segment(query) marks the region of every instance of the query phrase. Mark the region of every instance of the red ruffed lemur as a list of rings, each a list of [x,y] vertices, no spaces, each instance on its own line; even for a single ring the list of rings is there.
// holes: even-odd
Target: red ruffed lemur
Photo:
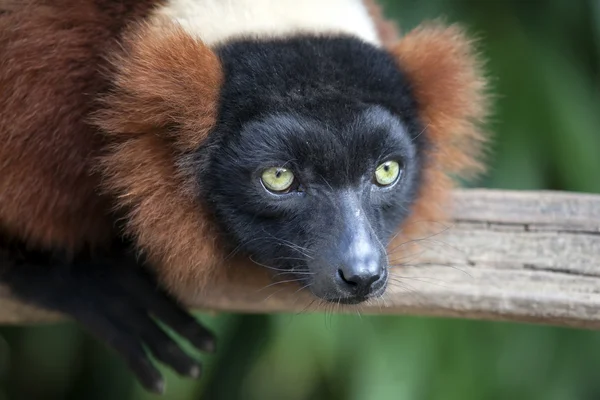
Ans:
[[[459,27],[430,23],[401,35],[372,0],[0,0],[0,281],[23,301],[70,315],[101,340],[117,351],[148,390],[163,391],[163,381],[147,353],[184,375],[197,376],[201,368],[173,342],[156,321],[162,322],[204,351],[214,351],[214,337],[180,305],[184,293],[199,291],[212,283],[228,263],[257,263],[290,273],[319,299],[353,305],[384,294],[388,277],[387,248],[405,239],[417,220],[442,220],[452,180],[481,170],[482,124],[488,108],[483,72],[472,42]],[[227,257],[232,251],[244,255],[236,262]]]

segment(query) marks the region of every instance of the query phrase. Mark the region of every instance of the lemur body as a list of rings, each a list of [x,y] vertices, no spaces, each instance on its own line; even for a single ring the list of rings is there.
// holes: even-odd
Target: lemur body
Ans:
[[[388,264],[386,247],[400,241],[415,220],[439,220],[451,185],[450,175],[466,175],[479,169],[480,123],[486,111],[484,80],[469,41],[459,28],[428,24],[400,37],[371,0],[168,0],[32,0],[19,2],[0,1],[0,189],[0,279],[21,299],[70,314],[122,354],[145,386],[161,391],[162,382],[139,343],[181,373],[195,375],[200,371],[149,318],[149,313],[168,323],[202,349],[212,349],[212,337],[171,299],[201,291],[222,272],[232,251],[244,255],[238,263],[253,262],[290,272],[318,298],[354,304],[381,295],[386,289]],[[169,294],[155,292],[150,284],[157,279]],[[150,267],[153,277],[145,277],[140,264]]]

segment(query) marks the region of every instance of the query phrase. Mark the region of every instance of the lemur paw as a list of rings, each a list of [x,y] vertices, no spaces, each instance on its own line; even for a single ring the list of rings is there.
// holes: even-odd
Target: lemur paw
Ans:
[[[55,265],[45,260],[39,263],[30,260],[14,262],[11,268],[2,268],[0,280],[8,284],[14,294],[27,302],[70,315],[99,340],[115,350],[127,363],[131,370],[146,389],[159,393],[164,392],[164,379],[150,359],[150,356],[167,365],[181,375],[196,378],[201,375],[201,365],[186,354],[170,336],[161,328],[162,324],[193,344],[198,349],[205,352],[213,352],[216,348],[214,335],[202,325],[165,292],[160,288],[155,279],[130,259],[116,260],[80,262],[67,265]]]
[[[159,393],[164,392],[164,382],[159,372],[149,360],[149,353],[159,361],[169,366],[181,375],[196,378],[201,375],[201,365],[188,356],[160,327],[159,322],[189,341],[199,350],[213,353],[216,347],[214,335],[182,308],[168,295],[143,271],[133,269],[128,266],[114,276],[103,271],[97,279],[96,293],[89,297],[93,304],[81,307],[74,305],[71,314],[94,335],[118,352],[125,360],[141,382],[147,389]],[[91,287],[96,284],[92,280]]]

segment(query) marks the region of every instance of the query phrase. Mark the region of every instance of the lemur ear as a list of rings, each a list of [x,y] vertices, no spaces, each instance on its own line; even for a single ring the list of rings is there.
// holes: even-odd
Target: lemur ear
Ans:
[[[158,19],[150,24],[138,25],[128,31],[122,41],[122,47],[111,60],[111,75],[115,77],[112,92],[102,100],[104,108],[95,117],[95,121],[106,133],[114,135],[131,134],[158,134],[170,140],[172,145],[183,150],[195,149],[205,138],[216,120],[219,93],[223,79],[221,65],[215,53],[201,41],[187,34],[176,24]]]
[[[434,150],[431,161],[448,173],[467,177],[471,174],[483,170],[479,160],[482,145],[485,141],[485,135],[481,127],[488,112],[488,99],[486,95],[486,83],[481,62],[478,58],[472,42],[458,26],[444,26],[438,23],[430,23],[418,27],[401,38],[390,50],[397,60],[400,68],[407,74],[420,109],[420,116],[426,130],[426,134]]]

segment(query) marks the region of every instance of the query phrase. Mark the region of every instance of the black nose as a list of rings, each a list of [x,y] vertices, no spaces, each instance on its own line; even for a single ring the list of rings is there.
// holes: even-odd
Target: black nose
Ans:
[[[374,260],[373,261],[362,265],[343,265],[338,271],[338,276],[340,281],[340,285],[347,291],[354,295],[365,296],[370,292],[374,284],[379,281],[384,272],[379,264],[379,263]]]

